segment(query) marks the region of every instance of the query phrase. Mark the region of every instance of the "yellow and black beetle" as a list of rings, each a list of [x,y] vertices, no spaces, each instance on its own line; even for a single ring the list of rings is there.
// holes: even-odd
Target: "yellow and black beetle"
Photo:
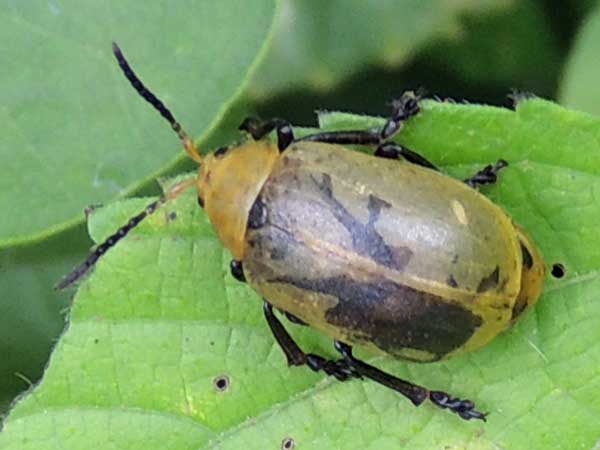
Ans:
[[[508,164],[502,160],[488,166],[462,182],[439,173],[434,165],[418,154],[389,140],[400,130],[403,122],[419,112],[419,97],[409,92],[393,103],[393,113],[381,130],[322,132],[295,139],[290,124],[280,119],[263,122],[247,118],[240,127],[254,138],[202,157],[165,105],[148,90],[131,69],[116,43],[112,48],[122,70],[138,93],[158,110],[177,133],[190,157],[200,164],[197,179],[180,182],[97,247],[84,262],[58,284],[62,289],[80,278],[112,246],[163,203],[195,184],[200,205],[204,208],[222,242],[233,254],[232,276],[247,283],[264,298],[264,312],[268,324],[290,365],[304,365],[342,380],[366,377],[396,390],[419,406],[427,398],[439,407],[451,409],[465,419],[486,417],[470,402],[399,379],[353,357],[351,345],[357,344],[410,361],[429,362],[481,347],[513,323],[526,308],[536,302],[542,290],[545,262],[529,236],[500,208],[474,189],[479,185],[496,182],[497,172]],[[333,337],[341,358],[333,361],[301,350],[275,315],[273,305],[293,322],[314,327]],[[361,144],[376,147],[375,157],[346,149],[345,144]],[[263,138],[273,130],[277,132],[277,145]]]

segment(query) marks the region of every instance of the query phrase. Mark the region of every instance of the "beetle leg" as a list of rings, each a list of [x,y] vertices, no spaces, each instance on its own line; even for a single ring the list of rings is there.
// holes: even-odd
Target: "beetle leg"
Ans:
[[[343,130],[339,131],[326,131],[308,135],[297,139],[297,141],[303,141],[318,142],[343,145],[377,145],[381,142],[380,131],[376,130]]]
[[[248,117],[242,122],[238,128],[239,130],[248,132],[256,140],[261,139],[275,129],[277,133],[278,143],[278,147],[280,151],[285,150],[294,140],[293,130],[289,122],[282,119],[276,118],[262,122],[256,118]]]
[[[311,369],[317,372],[322,370],[328,375],[333,376],[339,380],[344,381],[353,377],[360,377],[348,364],[345,359],[335,360],[329,360],[318,355],[311,353],[307,354],[303,352],[286,330],[283,325],[275,315],[271,304],[264,300],[263,308],[266,320],[276,340],[286,357],[289,366],[295,366],[307,365]]]
[[[392,106],[392,114],[381,129],[367,130],[345,130],[315,133],[298,139],[298,141],[307,141],[346,145],[379,145],[400,131],[404,121],[417,114],[420,110],[419,101],[422,95],[408,90],[398,99],[393,101]],[[422,160],[425,161],[421,156],[414,154]],[[409,153],[415,153],[408,150]]]
[[[438,391],[430,391],[423,387],[401,379],[384,372],[377,368],[355,358],[352,353],[352,347],[339,341],[335,341],[335,347],[341,353],[348,364],[358,375],[372,380],[385,386],[397,391],[406,397],[416,406],[422,404],[427,398],[438,407],[447,408],[460,415],[460,417],[466,420],[474,418],[480,419],[485,421],[486,414],[475,410],[473,401],[455,398],[444,392]]]
[[[263,310],[268,324],[277,342],[286,356],[287,361],[290,366],[297,366],[307,364],[306,356],[304,353],[289,334],[275,315],[271,304],[265,301],[263,302]]]
[[[401,156],[408,162],[435,170],[440,171],[437,167],[425,158],[419,154],[401,145],[394,142],[385,142],[378,146],[375,152],[375,156],[392,159],[397,159]]]
[[[508,162],[500,158],[496,163],[492,165],[488,165],[478,172],[472,176],[464,180],[465,183],[474,188],[478,186],[478,185],[491,184],[495,183],[497,180],[497,175],[500,170],[508,166]]]

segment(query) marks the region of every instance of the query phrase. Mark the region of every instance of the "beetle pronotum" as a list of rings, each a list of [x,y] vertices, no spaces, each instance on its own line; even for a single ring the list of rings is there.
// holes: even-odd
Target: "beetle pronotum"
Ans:
[[[322,132],[295,139],[291,124],[279,118],[264,122],[249,117],[239,127],[253,138],[243,143],[202,156],[184,130],[161,101],[147,89],[131,69],[118,46],[113,43],[113,51],[122,70],[134,88],[170,123],[190,157],[200,165],[197,177],[175,185],[96,248],[85,261],[62,280],[57,287],[64,288],[83,276],[99,258],[149,214],[194,184],[197,188],[199,205],[204,208],[224,246],[232,253],[231,273],[236,279],[246,282],[265,299],[263,305],[266,321],[290,365],[304,365],[343,381],[353,378],[368,378],[396,390],[418,406],[428,398],[433,404],[455,412],[464,419],[485,419],[485,414],[476,410],[473,402],[423,387],[384,372],[354,357],[352,345],[357,344],[407,360],[423,362],[434,361],[481,347],[513,323],[527,307],[535,303],[541,293],[544,274],[543,258],[530,238],[504,211],[474,189],[478,186],[496,181],[498,172],[508,164],[504,159],[486,167],[462,182],[441,174],[429,160],[391,140],[405,121],[419,112],[419,96],[409,91],[393,103],[392,115],[381,129]],[[274,313],[273,306],[294,323],[312,326],[332,336],[341,358],[334,360],[301,350]],[[375,147],[374,157],[346,149],[347,144],[360,144]],[[277,146],[264,138],[276,130]]]

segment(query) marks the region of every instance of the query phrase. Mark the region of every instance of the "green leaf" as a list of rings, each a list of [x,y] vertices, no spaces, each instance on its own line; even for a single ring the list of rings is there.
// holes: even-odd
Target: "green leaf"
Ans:
[[[0,95],[3,99],[0,111],[0,164],[2,168],[0,209],[5,212],[0,223],[0,247],[42,238],[81,221],[83,207],[123,195],[170,165],[181,155],[180,145],[167,123],[135,93],[121,73],[111,53],[111,41],[117,41],[142,79],[172,110],[175,116],[191,134],[208,133],[236,95],[240,93],[270,30],[274,12],[274,0],[259,0],[249,3],[227,0],[216,2],[137,2],[132,0],[100,2],[88,0],[64,2],[34,0],[27,2],[8,2],[1,11],[0,39],[4,42],[0,80]]]
[[[38,383],[51,351],[64,327],[68,292],[57,292],[52,288],[61,277],[84,259],[91,245],[85,225],[81,224],[43,240],[26,245],[0,249],[0,285],[3,296],[0,302],[0,352],[3,362],[0,366],[0,416],[5,412],[18,393],[28,388],[31,382]],[[220,126],[199,142],[200,148],[213,148],[240,138],[237,127],[246,114],[247,106],[240,100],[233,103],[220,122]],[[175,174],[186,172],[197,166],[188,157],[169,168],[168,173]],[[143,191],[151,195],[160,189],[153,179]]]
[[[291,89],[304,89],[324,91],[371,65],[377,65],[389,68],[401,66],[412,58],[419,49],[436,38],[458,39],[463,31],[463,25],[459,19],[465,13],[477,14],[507,11],[514,5],[512,0],[490,0],[474,2],[469,0],[451,1],[438,0],[370,2],[359,0],[332,0],[325,2],[317,0],[284,0],[276,20],[274,37],[264,62],[257,71],[250,86],[250,94],[256,98],[267,98]]]
[[[479,408],[490,413],[487,423],[464,421],[427,403],[418,408],[392,391],[368,381],[338,382],[304,368],[288,368],[262,317],[260,299],[249,288],[230,278],[228,267],[229,260],[191,191],[161,209],[101,259],[92,275],[83,282],[75,298],[69,328],[58,343],[42,383],[15,406],[0,437],[0,449],[73,449],[93,446],[98,448],[249,449],[279,448],[290,437],[300,449],[398,449],[463,448],[492,449],[591,448],[600,438],[600,311],[600,256],[597,225],[600,220],[600,204],[596,198],[600,188],[600,119],[537,99],[521,101],[516,111],[484,106],[424,102],[422,113],[405,125],[399,140],[461,178],[502,157],[510,161],[497,184],[484,190],[530,232],[543,251],[548,267],[561,262],[567,270],[562,280],[547,276],[544,293],[537,306],[514,327],[477,352],[432,364],[414,364],[361,352],[362,357],[393,374],[476,401]],[[90,225],[93,238],[100,241],[151,199],[136,199],[107,206],[94,213]],[[305,349],[334,356],[329,339],[306,327],[287,326]],[[334,113],[319,117],[327,129],[381,124],[382,119]],[[214,379],[225,376],[230,381],[224,392],[216,388]]]
[[[0,249],[0,291],[2,295],[0,302],[0,354],[2,358],[0,365],[0,415],[7,411],[10,403],[20,391],[27,389],[30,383],[39,381],[50,353],[64,325],[64,315],[67,310],[68,296],[66,292],[57,292],[50,288],[57,280],[85,257],[90,242],[83,225],[76,228],[52,237],[34,245]]]
[[[598,82],[600,75],[600,61],[598,57],[600,50],[600,7],[597,7],[586,19],[584,24],[580,29],[575,45],[571,53],[565,69],[560,95],[561,103],[570,107],[596,114],[600,113],[600,86]]]

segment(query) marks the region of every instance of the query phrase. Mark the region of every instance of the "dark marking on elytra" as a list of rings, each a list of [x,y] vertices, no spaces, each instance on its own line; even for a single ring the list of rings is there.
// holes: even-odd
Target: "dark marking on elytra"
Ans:
[[[456,280],[452,274],[450,274],[446,281],[446,282],[450,287],[454,288],[458,287],[458,284]]]
[[[288,253],[288,249],[289,243],[285,240],[278,240],[276,243],[272,241],[272,244],[276,244],[271,247],[269,255],[272,260],[277,261],[285,259],[285,258]]]
[[[531,254],[527,248],[521,243],[522,261],[523,266],[527,269],[531,269],[533,266],[533,258]]]
[[[331,199],[335,202],[341,207],[341,206],[337,200],[333,198],[331,177],[329,174],[323,173],[322,176],[322,180],[319,182],[315,177],[311,175],[311,177],[315,183],[327,199]]]
[[[353,249],[361,255],[368,256],[378,263],[395,270],[402,272],[413,256],[413,251],[406,246],[398,247],[388,245],[374,227],[383,209],[392,208],[391,204],[371,193],[368,198],[367,208],[369,215],[366,225],[360,222],[334,197],[330,174],[323,173],[321,182],[311,175],[311,177],[322,193],[324,199],[330,204],[332,213],[350,234],[353,242]]]
[[[499,278],[499,266],[495,266],[497,267],[487,276],[483,278],[477,288],[477,292],[480,293],[491,290],[498,286]]]
[[[267,222],[268,218],[268,214],[266,205],[264,201],[259,194],[256,199],[251,208],[249,212],[248,219],[248,228],[253,229],[258,229],[264,226]]]
[[[252,250],[252,255],[262,258],[267,256],[273,261],[283,261],[289,258],[294,252],[294,248],[302,244],[294,238],[294,236],[285,230],[272,224],[269,226],[253,232],[246,233],[246,243]],[[294,262],[289,260],[285,263],[294,265]]]
[[[280,277],[267,281],[277,283],[287,283],[301,289],[332,296],[338,299],[336,306],[327,310],[325,316],[327,322],[342,329],[360,342],[371,342],[387,353],[402,356],[401,350],[408,348],[425,351],[435,355],[431,360],[437,360],[464,344],[482,323],[482,319],[457,303],[451,303],[435,295],[384,279],[374,279],[368,282],[357,281],[346,275],[317,279],[295,278],[291,276]]]
[[[383,208],[387,209],[391,208],[392,205],[388,202],[370,193],[367,206],[369,214],[368,224],[373,225],[379,218],[381,211]]]

